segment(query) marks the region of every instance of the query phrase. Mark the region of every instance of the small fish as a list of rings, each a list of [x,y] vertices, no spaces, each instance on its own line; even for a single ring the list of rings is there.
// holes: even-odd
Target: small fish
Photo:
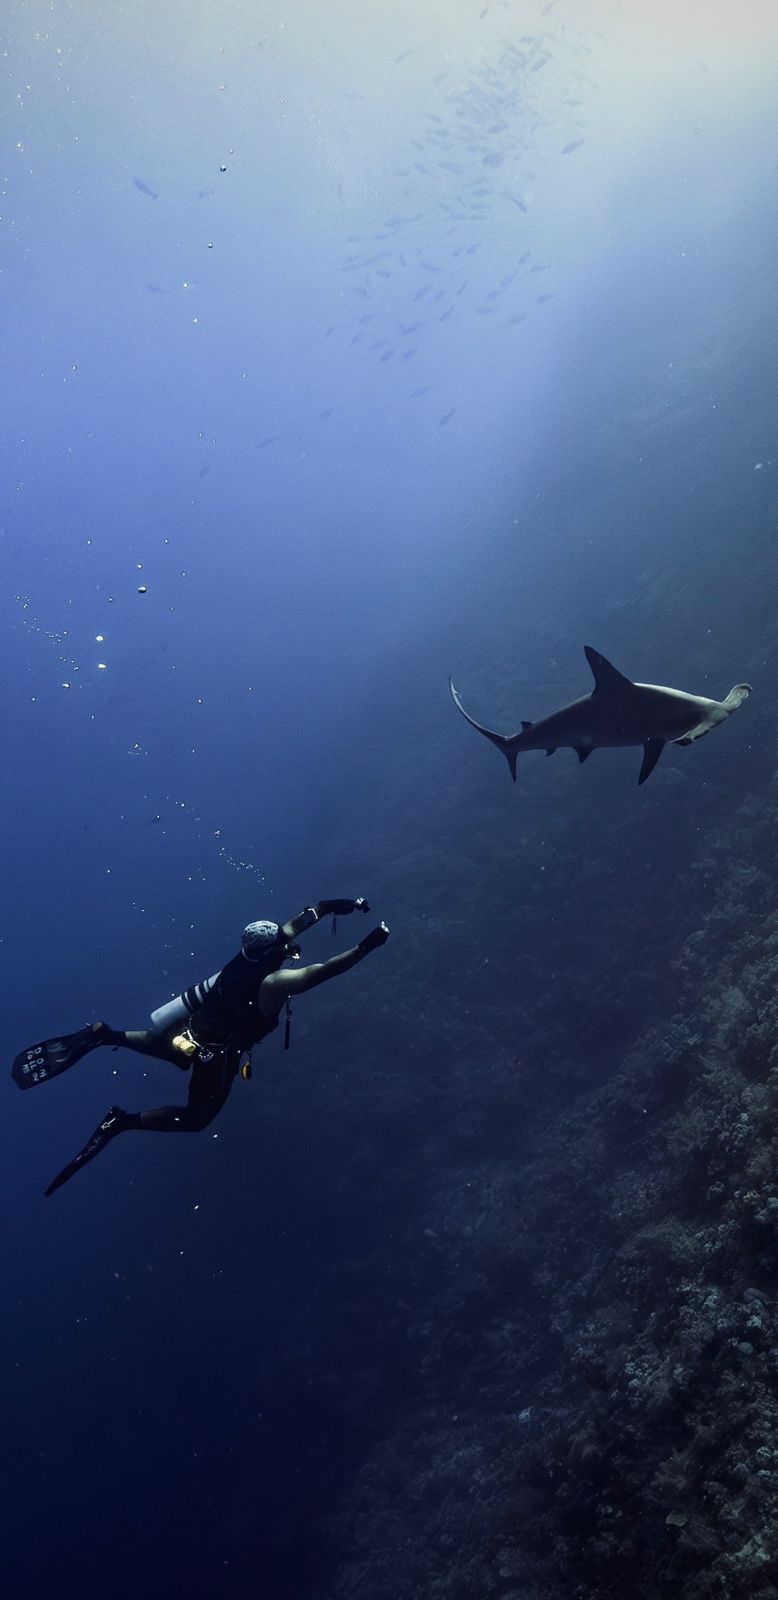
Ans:
[[[563,147],[561,151],[561,155],[568,155],[583,146],[585,140],[581,138],[570,142]]]
[[[153,199],[157,199],[159,197],[158,193],[152,190],[145,182],[136,177],[133,180],[133,184],[139,192]]]
[[[441,417],[439,424],[440,428],[446,426],[452,419],[455,413],[455,409],[454,407]]]

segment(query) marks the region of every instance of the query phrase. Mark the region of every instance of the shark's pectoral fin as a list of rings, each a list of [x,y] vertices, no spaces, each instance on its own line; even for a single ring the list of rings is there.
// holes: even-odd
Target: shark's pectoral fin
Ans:
[[[546,747],[545,752],[546,756],[552,756],[556,751],[557,747]]]
[[[638,784],[642,785],[650,776],[660,757],[665,745],[665,741],[658,738],[646,740],[644,747],[644,756],[639,775]]]
[[[593,693],[622,693],[626,689],[630,690],[634,688],[633,682],[620,672],[603,656],[591,647],[584,646],[585,655],[594,677],[594,688]]]
[[[493,743],[500,749],[507,759],[513,780],[516,781],[517,773],[517,745],[521,735],[505,737],[479,724],[467,713],[453,684],[453,680],[449,678],[449,685],[452,698],[456,706],[463,716],[476,730]]]
[[[683,746],[687,746],[700,739],[710,733],[715,724],[709,720],[703,720],[681,738],[672,742]]]
[[[581,764],[586,761],[592,752],[593,746],[589,745],[585,746],[576,747],[576,751],[580,765]]]
[[[521,722],[522,730],[526,732],[533,727],[533,722],[529,720],[522,719],[522,724]]]

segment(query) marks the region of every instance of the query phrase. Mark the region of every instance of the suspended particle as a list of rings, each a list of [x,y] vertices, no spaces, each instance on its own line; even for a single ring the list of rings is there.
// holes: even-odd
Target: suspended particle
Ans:
[[[137,590],[138,594],[143,594],[147,593],[147,585],[139,585]]]

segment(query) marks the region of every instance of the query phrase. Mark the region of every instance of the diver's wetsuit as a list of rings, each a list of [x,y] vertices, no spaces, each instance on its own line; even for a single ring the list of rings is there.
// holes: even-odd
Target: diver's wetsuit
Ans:
[[[322,916],[369,910],[366,899],[321,901],[283,924],[257,922],[246,926],[242,950],[226,964],[210,987],[198,985],[181,997],[191,1018],[184,1028],[180,1017],[165,1030],[115,1030],[104,1022],[94,1023],[74,1034],[46,1040],[21,1052],[15,1059],[11,1073],[22,1090],[60,1075],[99,1046],[123,1047],[192,1072],[186,1105],[163,1106],[140,1112],[129,1112],[112,1105],[85,1145],[44,1191],[50,1196],[105,1148],[108,1142],[123,1131],[198,1132],[209,1126],[224,1105],[241,1065],[241,1058],[278,1026],[280,1010],[267,1016],[258,1006],[261,984],[299,951],[290,940],[320,920]],[[305,991],[349,969],[385,942],[390,932],[383,922],[354,947],[303,971]],[[201,992],[208,987],[203,1002],[190,1011],[190,996]],[[182,1032],[190,1048],[173,1044]],[[248,954],[248,943],[262,954]]]
[[[201,1021],[201,1010],[196,1013],[189,1030],[200,1046],[200,1050],[188,1059],[172,1046],[172,1039],[181,1033],[181,1025],[175,1025],[162,1035],[151,1030],[129,1031],[110,1030],[107,1043],[171,1063],[184,1070],[192,1068],[186,1106],[164,1106],[137,1113],[125,1113],[126,1120],[121,1131],[136,1129],[151,1131],[202,1131],[216,1116],[226,1101],[239,1070],[241,1056],[277,1028],[280,1017],[264,1015],[254,1009],[250,1033],[245,1027],[238,1036],[234,1028],[219,1040],[213,1027],[207,1029]]]
[[[239,1069],[241,1056],[278,1027],[278,1015],[268,1016],[258,1010],[258,991],[269,970],[267,962],[251,962],[240,951],[222,970],[202,1005],[197,1008],[187,1030],[200,1049],[188,1058],[171,1043],[182,1032],[180,1023],[159,1034],[150,1029],[135,1031],[105,1030],[104,1042],[172,1063],[185,1071],[191,1065],[192,1074],[186,1106],[166,1106],[126,1116],[130,1119],[123,1127],[155,1131],[200,1131],[214,1119],[226,1100]]]
[[[232,1036],[212,1045],[201,1042],[196,1054],[187,1059],[171,1044],[177,1030],[174,1026],[161,1036],[149,1030],[123,1032],[103,1026],[98,1042],[128,1049],[185,1067],[191,1064],[191,1077],[186,1105],[163,1106],[140,1112],[128,1112],[113,1105],[78,1154],[57,1176],[45,1191],[46,1197],[52,1194],[99,1154],[116,1135],[127,1131],[200,1132],[211,1123],[223,1107],[239,1069],[241,1057],[249,1047],[277,1028],[279,1018],[255,1012],[250,1038],[243,1034],[240,1040]],[[197,1037],[191,1024],[189,1033]]]

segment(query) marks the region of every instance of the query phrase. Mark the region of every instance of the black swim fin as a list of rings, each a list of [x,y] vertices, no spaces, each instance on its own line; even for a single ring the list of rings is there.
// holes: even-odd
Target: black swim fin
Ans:
[[[132,1126],[132,1119],[120,1107],[112,1106],[83,1148],[49,1185],[45,1191],[47,1197],[51,1195],[100,1153],[113,1137]]]
[[[97,1022],[70,1035],[48,1040],[22,1051],[14,1060],[12,1074],[14,1080],[22,1090],[55,1077],[69,1069],[93,1049],[101,1045],[114,1042],[113,1030],[105,1022]]]

